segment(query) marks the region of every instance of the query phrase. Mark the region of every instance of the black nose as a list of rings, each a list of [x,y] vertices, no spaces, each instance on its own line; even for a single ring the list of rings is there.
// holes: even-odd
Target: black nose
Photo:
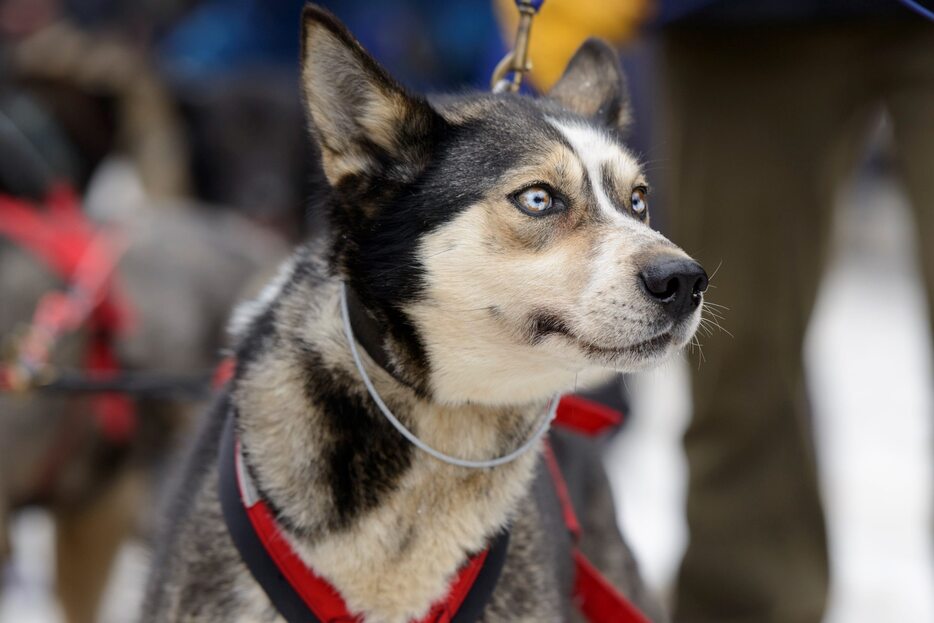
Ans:
[[[690,259],[671,255],[662,255],[651,259],[643,268],[640,274],[641,282],[644,290],[652,299],[663,305],[672,316],[679,317],[692,312],[701,302],[703,292],[708,288],[708,276],[700,264]]]

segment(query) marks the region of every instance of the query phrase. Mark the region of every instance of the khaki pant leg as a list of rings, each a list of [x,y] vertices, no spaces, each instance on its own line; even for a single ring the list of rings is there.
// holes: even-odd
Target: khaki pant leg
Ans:
[[[893,124],[899,172],[908,194],[917,226],[917,241],[921,272],[925,282],[932,338],[934,338],[934,25],[920,20],[905,27],[894,40],[897,45],[877,64],[877,71],[884,88],[886,105]]]
[[[117,476],[108,488],[87,504],[80,507],[56,512],[56,574],[57,590],[67,623],[93,623],[97,617],[97,612],[119,548],[131,533],[137,518],[144,491],[144,478],[136,471],[126,470]],[[136,618],[128,615],[128,621]]]
[[[824,32],[807,35],[788,30],[692,31],[670,32],[665,43],[666,101],[665,129],[673,239],[714,273],[707,300],[727,307],[720,322],[733,336],[716,331],[702,339],[704,359],[694,373],[694,417],[684,439],[690,470],[687,510],[690,541],[679,576],[675,619],[680,622],[818,623],[822,618],[829,581],[824,521],[818,491],[804,383],[801,346],[825,260],[835,185],[854,160],[868,113],[843,70],[850,50],[846,33]]]

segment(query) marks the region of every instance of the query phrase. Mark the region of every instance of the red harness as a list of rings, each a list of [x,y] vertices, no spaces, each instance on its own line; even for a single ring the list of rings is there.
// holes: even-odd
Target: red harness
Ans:
[[[287,621],[308,620],[289,601],[300,600],[321,623],[357,623],[361,619],[349,611],[338,591],[306,565],[292,548],[266,502],[258,495],[241,461],[239,446],[228,439],[221,448],[221,499],[228,528],[248,568]],[[573,544],[572,558],[575,566],[574,601],[589,623],[649,623],[648,619],[602,575],[577,547],[581,530],[561,469],[550,445],[546,445],[545,458],[561,506],[565,524],[571,535]],[[622,415],[604,406],[576,396],[565,396],[559,404],[555,424],[589,436],[595,436],[620,423]],[[462,604],[482,571],[490,549],[469,558],[453,581],[446,596],[432,607],[429,613],[416,623],[459,623],[463,618],[457,617]],[[234,453],[234,470],[239,503],[233,502],[225,492],[224,464],[231,459],[224,454]],[[214,380],[218,388],[232,377],[234,366],[231,358],[220,365]],[[242,535],[230,515],[245,511],[253,534]],[[255,536],[265,551],[258,554],[242,542]],[[269,577],[273,569],[289,584],[285,590]],[[228,420],[225,436],[233,437],[231,424]],[[271,563],[264,570],[263,563]]]
[[[45,369],[56,341],[63,335],[86,326],[90,332],[90,343],[85,356],[84,367],[87,373],[97,376],[112,375],[120,369],[112,341],[119,332],[126,329],[131,319],[128,304],[115,287],[112,277],[121,252],[113,236],[92,224],[81,209],[77,196],[67,185],[53,187],[42,205],[0,194],[0,233],[40,260],[68,285],[66,291],[50,291],[39,300],[29,329],[18,345],[18,366],[31,374]],[[132,402],[121,394],[107,393],[93,397],[95,417],[101,431],[110,442],[125,443],[135,431],[136,421]],[[16,388],[19,382],[15,369],[0,365],[0,391]]]
[[[265,501],[250,491],[252,487],[240,460],[239,447],[236,455],[237,467],[237,481],[242,501],[253,529],[277,567],[305,604],[322,623],[355,622],[359,618],[351,614],[343,598],[331,584],[319,576],[301,560],[282,535],[281,528]],[[470,558],[459,571],[445,598],[437,603],[416,623],[451,623],[484,566],[489,550],[485,550]]]

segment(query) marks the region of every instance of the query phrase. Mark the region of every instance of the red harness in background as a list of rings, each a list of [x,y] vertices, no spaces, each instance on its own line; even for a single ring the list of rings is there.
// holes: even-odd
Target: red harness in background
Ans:
[[[84,361],[85,372],[95,376],[112,375],[120,369],[112,341],[118,333],[126,329],[130,321],[129,305],[114,287],[113,276],[121,251],[112,235],[95,226],[82,211],[78,198],[71,188],[64,184],[53,187],[42,205],[0,194],[0,233],[41,261],[67,285],[65,291],[49,291],[39,300],[28,330],[18,345],[18,365],[30,372],[38,372],[47,366],[54,345],[61,336],[84,327],[89,330],[90,340]],[[92,397],[96,421],[104,436],[113,443],[125,443],[134,433],[137,425],[133,404],[125,395],[106,393]],[[13,369],[0,365],[0,390],[14,389],[17,384]]]

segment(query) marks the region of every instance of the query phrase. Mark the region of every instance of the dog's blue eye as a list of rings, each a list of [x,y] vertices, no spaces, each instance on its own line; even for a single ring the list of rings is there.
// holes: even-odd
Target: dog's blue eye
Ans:
[[[645,215],[647,210],[646,189],[640,187],[635,189],[632,193],[631,198],[631,205],[634,213],[641,218]]]
[[[524,190],[516,196],[516,200],[521,208],[525,211],[531,214],[540,214],[550,209],[553,205],[554,201],[550,192],[543,187],[534,186]]]

